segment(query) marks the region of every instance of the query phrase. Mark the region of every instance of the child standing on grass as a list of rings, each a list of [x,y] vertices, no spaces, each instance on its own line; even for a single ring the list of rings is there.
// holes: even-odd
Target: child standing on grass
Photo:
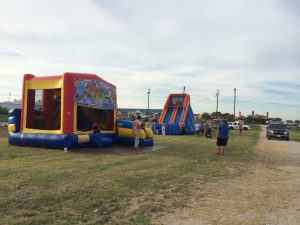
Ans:
[[[224,155],[224,154],[227,150],[227,146],[229,135],[229,127],[227,123],[223,118],[222,121],[220,125],[218,126],[217,133],[217,151],[216,155]]]
[[[242,122],[239,122],[239,134],[242,135],[243,127]]]
[[[141,127],[142,124],[140,120],[141,120],[141,116],[137,116],[137,119],[133,122],[132,131],[135,138],[134,147],[134,148],[138,148],[139,146],[139,141],[140,137]]]
[[[200,134],[200,123],[197,122],[195,125],[195,136],[199,136]]]

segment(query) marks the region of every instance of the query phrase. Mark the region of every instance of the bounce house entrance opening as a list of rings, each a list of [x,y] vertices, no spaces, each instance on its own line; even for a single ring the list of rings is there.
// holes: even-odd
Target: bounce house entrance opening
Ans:
[[[27,107],[26,124],[26,128],[44,130],[59,130],[61,125],[61,88],[57,89],[29,89],[27,93]]]
[[[102,109],[83,106],[77,106],[77,131],[84,131],[82,132],[90,131],[92,130],[92,126],[95,122],[100,127],[101,131],[110,131],[114,130],[114,110],[112,109]]]

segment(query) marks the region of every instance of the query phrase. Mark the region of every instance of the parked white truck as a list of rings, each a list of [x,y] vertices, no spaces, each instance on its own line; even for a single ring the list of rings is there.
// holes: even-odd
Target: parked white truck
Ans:
[[[236,122],[228,122],[228,125],[230,130],[239,129],[240,124],[241,122],[243,130],[249,130],[252,128],[248,125],[244,124],[245,123],[238,121],[234,121]]]

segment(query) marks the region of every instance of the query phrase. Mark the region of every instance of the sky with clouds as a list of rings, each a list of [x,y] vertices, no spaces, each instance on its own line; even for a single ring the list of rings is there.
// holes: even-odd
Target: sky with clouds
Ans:
[[[300,0],[188,0],[184,1],[180,0],[63,0],[16,0],[12,1],[0,0],[0,101],[7,101],[10,92],[10,99],[20,99],[23,74],[30,73],[38,76],[63,74],[65,72],[73,72],[94,73],[117,86],[119,108],[147,108],[147,90],[151,88],[150,101],[150,108],[162,108],[169,93],[181,93],[184,86],[191,97],[192,108],[195,113],[212,112],[216,111],[216,91],[220,89],[218,111],[233,113],[234,88],[237,88],[236,114],[241,111],[243,115],[249,115],[253,110],[260,115],[269,112],[270,117],[280,117],[284,119],[300,119]]]

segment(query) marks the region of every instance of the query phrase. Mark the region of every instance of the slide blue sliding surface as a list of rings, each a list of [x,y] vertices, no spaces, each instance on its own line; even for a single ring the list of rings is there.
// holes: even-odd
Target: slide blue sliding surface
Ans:
[[[196,130],[194,130],[195,121],[193,113],[191,106],[189,106],[185,121],[185,128],[187,133],[192,133]]]
[[[165,119],[163,122],[165,123],[169,123],[170,121],[173,110],[173,107],[168,107]]]
[[[176,117],[174,122],[175,124],[179,124],[180,123],[180,119],[181,117],[183,112],[183,108],[181,107],[179,107],[177,112]]]

